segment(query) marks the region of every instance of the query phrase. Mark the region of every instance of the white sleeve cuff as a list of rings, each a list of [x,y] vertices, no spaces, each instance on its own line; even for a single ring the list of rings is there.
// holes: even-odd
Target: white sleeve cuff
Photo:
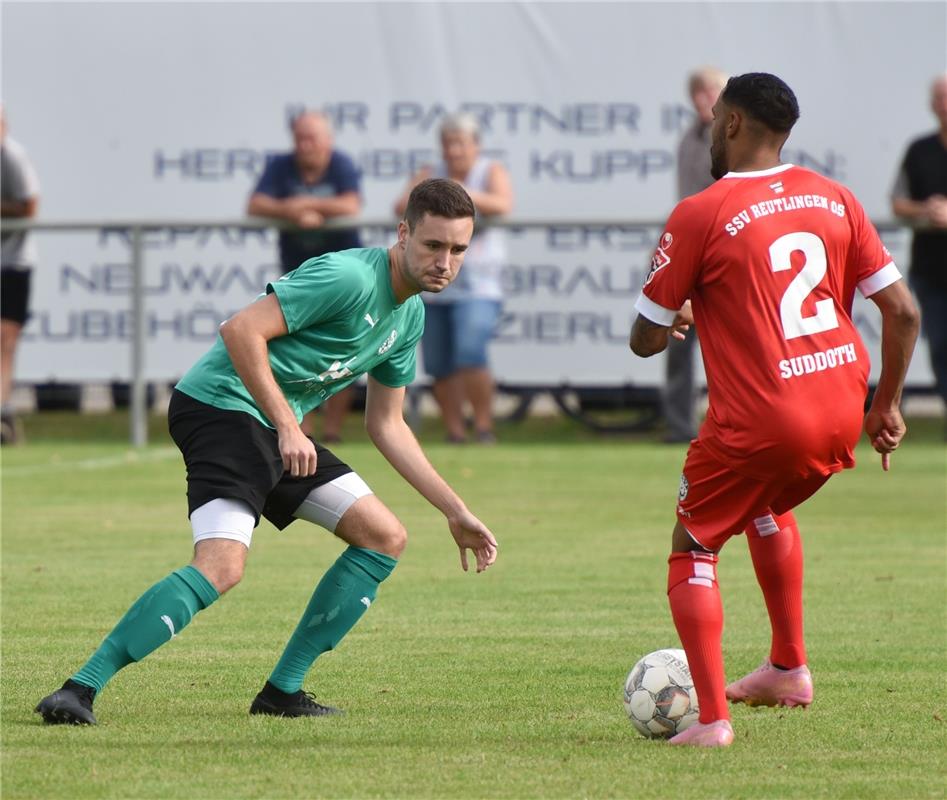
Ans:
[[[654,302],[643,293],[641,293],[635,303],[635,308],[640,314],[656,324],[666,327],[671,327],[678,311],[667,309]]]
[[[900,272],[892,260],[886,265],[859,283],[858,288],[863,297],[868,297],[894,283],[902,277]]]

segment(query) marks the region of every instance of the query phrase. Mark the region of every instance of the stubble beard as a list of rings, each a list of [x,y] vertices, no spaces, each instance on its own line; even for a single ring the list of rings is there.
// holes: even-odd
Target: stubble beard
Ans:
[[[724,176],[728,171],[726,163],[726,157],[725,153],[720,153],[713,149],[711,151],[711,176],[716,180],[718,180]]]
[[[437,280],[435,284],[435,278],[431,278],[426,281],[430,285],[425,286],[419,282],[423,291],[434,293],[439,293],[445,290],[449,286],[452,281],[448,278],[446,282],[442,284],[442,280]]]

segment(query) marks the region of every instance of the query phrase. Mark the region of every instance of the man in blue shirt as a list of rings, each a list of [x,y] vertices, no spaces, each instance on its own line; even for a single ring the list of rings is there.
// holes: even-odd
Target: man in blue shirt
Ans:
[[[247,213],[286,221],[296,226],[296,230],[281,230],[279,236],[280,264],[284,273],[294,270],[304,261],[332,252],[361,247],[358,229],[326,231],[321,228],[327,218],[356,216],[361,212],[360,175],[352,159],[344,153],[335,149],[331,124],[327,116],[319,111],[304,111],[292,121],[293,152],[277,156],[268,163],[248,202]],[[320,440],[326,443],[338,442],[343,421],[352,404],[352,389],[347,389],[332,397],[324,406],[324,429]],[[311,418],[306,420],[305,431],[312,432]]]

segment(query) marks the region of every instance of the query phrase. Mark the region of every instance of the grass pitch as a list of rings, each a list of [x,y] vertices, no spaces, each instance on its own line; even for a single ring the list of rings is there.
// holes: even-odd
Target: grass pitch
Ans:
[[[4,798],[285,798],[313,797],[498,798],[618,797],[837,798],[943,797],[945,792],[945,532],[947,525],[945,448],[936,425],[916,425],[887,475],[867,447],[860,448],[858,469],[836,477],[797,513],[806,548],[807,634],[817,699],[809,711],[733,708],[736,743],[726,751],[679,749],[640,738],[624,716],[619,694],[627,670],[646,651],[678,644],[665,598],[667,553],[683,449],[640,439],[598,439],[562,421],[501,431],[502,444],[493,448],[443,446],[432,432],[429,457],[501,540],[500,561],[484,575],[462,574],[455,547],[439,514],[407,487],[353,427],[339,451],[410,529],[409,548],[370,611],[337,650],[319,659],[306,684],[320,700],[346,709],[342,718],[286,720],[250,717],[247,712],[323,572],[343,548],[331,535],[301,522],[278,534],[265,522],[257,529],[244,583],[195,619],[177,640],[119,674],[96,701],[96,728],[44,727],[32,706],[80,665],[141,591],[188,560],[191,538],[185,517],[184,470],[176,451],[161,434],[140,454],[104,439],[114,418],[52,417],[28,428],[30,445],[2,452],[2,793]],[[744,542],[736,537],[723,551],[719,570],[726,615],[724,645],[728,678],[756,667],[768,649],[768,623]]]

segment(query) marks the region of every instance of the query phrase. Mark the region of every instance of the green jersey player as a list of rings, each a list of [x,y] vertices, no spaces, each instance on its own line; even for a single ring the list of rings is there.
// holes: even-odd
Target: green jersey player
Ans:
[[[425,326],[420,291],[440,292],[457,276],[473,231],[475,208],[461,185],[441,178],[421,182],[412,193],[394,247],[347,250],[310,260],[268,286],[265,293],[222,325],[217,341],[176,386],[169,408],[169,429],[186,463],[189,515],[194,537],[194,559],[144,592],[80,670],[35,708],[47,723],[95,724],[91,702],[117,671],[160,647],[242,578],[252,533],[262,515],[280,529],[299,518],[333,531],[348,546],[318,584],[300,622],[270,676],[250,706],[250,713],[294,717],[337,713],[302,690],[304,676],[320,654],[336,646],[374,601],[379,584],[392,573],[408,537],[401,523],[350,467],[301,431],[302,416],[363,374],[367,374],[366,427],[373,444],[405,479],[444,514],[466,571],[468,549],[474,553],[478,573],[495,563],[497,540],[431,466],[402,416],[405,388],[414,377],[416,345]]]

